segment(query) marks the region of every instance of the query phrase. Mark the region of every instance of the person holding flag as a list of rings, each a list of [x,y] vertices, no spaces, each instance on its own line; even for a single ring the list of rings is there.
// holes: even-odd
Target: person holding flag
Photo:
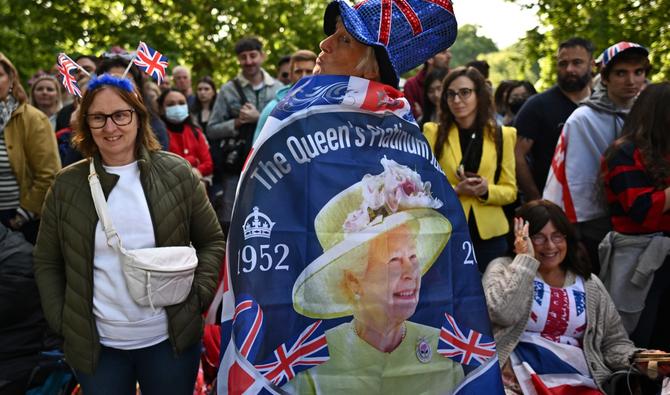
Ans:
[[[410,105],[397,89],[400,75],[454,44],[458,27],[449,0],[368,0],[353,7],[343,0],[330,2],[324,14],[324,33],[313,76],[299,80],[273,110],[245,162],[238,187],[228,239],[227,264],[219,297],[223,301],[221,333],[223,356],[218,375],[218,393],[235,394],[335,394],[454,393],[458,394],[503,393],[503,388],[480,279],[464,215],[457,198],[412,115]]]
[[[45,199],[40,230],[34,252],[34,270],[45,316],[51,328],[64,338],[64,354],[86,394],[136,394],[137,382],[143,394],[192,395],[201,351],[202,313],[208,306],[214,293],[225,241],[203,186],[185,159],[161,150],[149,123],[150,116],[138,88],[126,78],[103,73],[90,81],[80,104],[73,139],[74,146],[87,158],[67,167],[56,178]],[[128,273],[127,253],[120,249],[121,239],[127,251],[166,247],[193,246],[197,259],[193,276],[180,302],[156,305],[143,303],[132,294]],[[148,293],[175,292],[177,280],[171,277],[170,287],[146,286]],[[165,259],[152,255],[164,275],[170,272],[168,265],[172,257]],[[99,215],[95,196],[106,203],[108,214]],[[100,191],[89,187],[89,181],[98,179]],[[158,273],[154,271],[145,273],[148,280]],[[107,222],[113,222],[115,229],[108,229]],[[118,244],[114,245],[112,235],[117,236]]]

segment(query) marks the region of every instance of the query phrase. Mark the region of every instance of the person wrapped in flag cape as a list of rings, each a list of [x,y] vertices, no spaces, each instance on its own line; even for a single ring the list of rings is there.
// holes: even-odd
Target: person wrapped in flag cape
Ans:
[[[502,393],[502,383],[479,274],[461,206],[412,116],[409,104],[396,89],[399,75],[453,44],[457,26],[449,0],[369,0],[352,7],[342,0],[330,3],[324,17],[324,30],[328,37],[323,41],[314,76],[300,80],[273,111],[247,159],[238,188],[228,241],[227,265],[222,286],[222,359],[218,377],[218,392],[230,394],[284,393],[317,394],[361,393],[384,394]]]

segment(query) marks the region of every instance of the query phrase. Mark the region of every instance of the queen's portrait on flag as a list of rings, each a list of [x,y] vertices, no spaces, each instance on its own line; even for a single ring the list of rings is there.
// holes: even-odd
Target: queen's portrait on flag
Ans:
[[[344,0],[330,2],[324,14],[324,38],[313,76],[297,81],[272,111],[251,150],[240,176],[227,245],[227,265],[220,290],[222,357],[217,380],[219,394],[459,394],[502,393],[502,383],[479,274],[464,214],[455,194],[412,115],[410,105],[398,89],[399,76],[452,44],[456,36],[456,23],[449,0],[369,0],[352,7]]]
[[[442,201],[431,196],[430,183],[423,183],[419,174],[387,158],[380,161],[385,171],[377,175],[366,174],[362,180],[331,199],[315,217],[315,230],[325,253],[305,268],[293,287],[293,303],[297,312],[312,318],[336,318],[353,315],[354,319],[325,332],[331,358],[326,363],[300,374],[293,386],[297,393],[324,393],[329,389],[344,393],[375,393],[396,394],[449,392],[463,379],[463,370],[459,364],[438,354],[439,329],[409,321],[418,306],[422,276],[433,264],[451,236],[451,222],[435,209],[442,207]]]

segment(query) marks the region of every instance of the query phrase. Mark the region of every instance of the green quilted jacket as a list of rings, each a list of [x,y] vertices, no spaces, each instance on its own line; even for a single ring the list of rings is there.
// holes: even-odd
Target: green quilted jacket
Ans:
[[[95,230],[98,220],[88,184],[89,161],[83,160],[62,170],[47,193],[42,213],[42,220],[34,253],[34,268],[44,313],[51,327],[64,337],[65,358],[72,367],[90,374],[95,371],[101,347],[93,313],[93,263]],[[183,303],[166,307],[169,337],[176,354],[200,340],[203,326],[202,314],[212,300],[225,247],[225,240],[213,210],[206,196],[204,188],[192,172],[189,163],[177,156],[163,151],[149,153],[143,149],[138,160],[141,181],[147,200],[153,224],[157,247],[188,245],[190,241],[197,250],[198,263],[191,292]],[[118,176],[106,173],[101,165],[101,158],[96,155],[95,164],[106,198],[117,182]]]

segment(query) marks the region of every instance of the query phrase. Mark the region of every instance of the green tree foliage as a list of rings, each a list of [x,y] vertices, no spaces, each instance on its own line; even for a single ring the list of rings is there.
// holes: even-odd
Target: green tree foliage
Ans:
[[[479,55],[485,54],[498,51],[497,47],[493,40],[487,37],[479,35],[477,31],[478,26],[469,24],[459,26],[457,40],[451,48],[452,58],[450,63],[451,67],[461,66],[473,60],[477,59]]]
[[[235,75],[239,70],[233,48],[236,40],[245,36],[254,35],[262,38],[268,58],[265,67],[272,69],[279,58],[298,49],[310,49],[318,52],[318,42],[323,39],[322,20],[327,1],[301,0],[250,0],[238,1],[216,0],[127,0],[123,1],[93,0],[66,1],[58,0],[0,0],[0,50],[10,58],[21,74],[23,83],[38,69],[50,69],[55,62],[58,53],[99,55],[117,45],[133,51],[141,39],[168,56],[171,68],[182,63],[192,68],[195,77],[211,74],[220,83]]]
[[[495,52],[478,56],[478,59],[487,61],[490,67],[489,74],[489,78],[495,88],[502,80],[527,80],[534,84],[538,80],[539,66],[537,62],[529,62],[529,58],[527,53],[524,38],[508,48]]]
[[[652,80],[657,81],[670,79],[670,23],[668,17],[670,13],[670,0],[508,0],[524,5],[536,7],[542,24],[547,31],[542,35],[535,31],[530,33],[526,44],[529,51],[534,52],[534,59],[541,59],[541,85],[545,87],[555,82],[555,55],[559,42],[573,36],[579,36],[592,40],[598,54],[610,45],[622,40],[637,42],[649,48],[651,52],[650,57],[653,68]]]

